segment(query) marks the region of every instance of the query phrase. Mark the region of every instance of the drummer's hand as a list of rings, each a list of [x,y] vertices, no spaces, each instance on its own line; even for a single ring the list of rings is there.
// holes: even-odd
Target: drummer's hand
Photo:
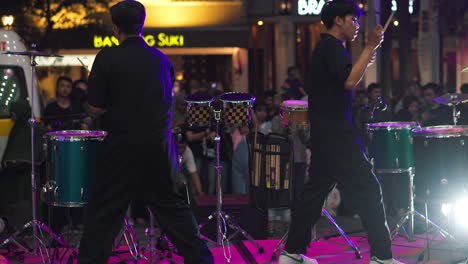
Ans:
[[[377,25],[374,29],[373,31],[368,33],[368,38],[367,45],[371,47],[374,50],[378,48],[383,41],[384,39],[384,33],[383,29],[381,25]]]

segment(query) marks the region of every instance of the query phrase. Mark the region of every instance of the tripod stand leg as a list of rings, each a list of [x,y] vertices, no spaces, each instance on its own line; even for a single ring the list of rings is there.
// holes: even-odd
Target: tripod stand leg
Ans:
[[[361,259],[362,257],[358,248],[349,238],[346,234],[341,228],[335,221],[331,215],[330,215],[326,209],[322,208],[322,213],[327,217],[331,224],[335,226],[335,227],[348,244],[354,251],[355,253],[356,259]]]
[[[229,226],[230,227],[238,232],[239,232],[248,240],[258,249],[258,253],[264,253],[264,249],[255,241],[255,239],[242,228],[236,223],[233,222],[228,215],[224,213],[224,216]]]
[[[271,261],[273,261],[277,260],[278,256],[278,251],[282,248],[280,247],[284,246],[288,237],[289,232],[289,228],[284,235],[282,237],[279,242],[276,246],[273,252],[271,257]]]

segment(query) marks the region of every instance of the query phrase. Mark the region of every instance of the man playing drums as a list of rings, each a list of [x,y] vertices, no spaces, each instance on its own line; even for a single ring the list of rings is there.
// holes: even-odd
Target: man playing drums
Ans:
[[[321,16],[326,29],[315,49],[312,60],[310,73],[312,85],[308,87],[311,152],[310,180],[306,184],[298,200],[295,204],[287,242],[279,260],[279,264],[308,263],[317,263],[317,261],[303,256],[311,240],[311,227],[320,217],[324,200],[337,182],[341,184],[343,192],[349,199],[352,206],[357,210],[368,233],[368,237],[371,250],[371,259],[370,264],[382,263],[387,264],[396,264],[400,263],[392,258],[390,233],[387,225],[384,207],[382,201],[380,185],[371,169],[371,165],[363,154],[362,147],[356,140],[351,118],[351,96],[374,58],[376,50],[383,40],[383,28],[379,25],[368,34],[367,44],[354,65],[345,47],[346,41],[353,41],[358,34],[359,24],[358,20],[362,13],[358,6],[351,0],[334,0],[325,4]]]

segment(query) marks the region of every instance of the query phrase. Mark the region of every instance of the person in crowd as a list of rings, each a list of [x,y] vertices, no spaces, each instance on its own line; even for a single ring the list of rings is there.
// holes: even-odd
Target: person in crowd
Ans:
[[[231,168],[231,186],[233,194],[248,194],[249,192],[250,179],[249,162],[250,157],[249,152],[247,140],[246,136],[248,135],[250,130],[246,124],[242,126],[233,128],[231,132],[232,148],[233,150]]]
[[[283,83],[281,86],[284,95],[285,94],[289,97],[287,98],[298,100],[307,95],[300,78],[300,73],[298,68],[294,66],[290,66],[287,70],[287,78]]]
[[[408,96],[404,98],[403,103],[403,108],[395,115],[394,120],[397,121],[412,122],[416,122],[420,123],[421,122],[420,101],[417,97],[413,96]]]
[[[88,102],[87,97],[88,82],[84,79],[79,79],[75,81],[74,80],[72,87],[71,98],[77,102],[80,103],[83,108],[88,116],[84,119],[84,120],[88,127],[88,129],[98,129],[99,127],[99,121],[98,116],[91,112]]]
[[[80,103],[72,99],[71,95],[72,91],[72,81],[69,77],[61,76],[56,80],[56,100],[47,105],[44,114],[44,119],[46,127],[49,130],[87,130],[88,126],[85,120],[87,115],[85,110]]]
[[[113,241],[120,231],[127,208],[139,192],[155,215],[161,228],[178,250],[185,263],[193,264],[214,263],[213,258],[206,244],[200,237],[192,211],[180,194],[175,191],[174,175],[177,171],[177,154],[171,129],[172,88],[175,78],[174,69],[166,55],[146,43],[141,34],[146,14],[144,6],[139,1],[124,0],[110,7],[113,33],[119,41],[120,46],[102,49],[97,55],[89,77],[88,99],[92,111],[102,114],[102,127],[108,133],[102,145],[102,154],[98,164],[99,173],[92,180],[92,196],[88,205],[83,236],[80,243],[78,263],[106,264],[111,251]]]
[[[271,120],[273,116],[277,115],[278,111],[278,110],[275,106],[274,102],[276,93],[272,90],[269,90],[265,92],[264,104],[265,103],[267,110],[267,120]]]
[[[422,111],[422,126],[429,126],[446,125],[453,124],[453,121],[451,108],[446,105],[441,104],[436,101],[436,97],[440,97],[442,93],[442,87],[435,83],[429,83],[424,85],[422,89],[425,102],[426,106]]]
[[[379,83],[372,83],[368,85],[367,90],[368,103],[359,109],[354,115],[353,121],[356,128],[360,137],[365,145],[367,145],[367,129],[366,124],[371,123],[386,122],[391,121],[392,117],[390,109],[386,105],[386,103],[383,99],[383,89]]]
[[[422,90],[420,85],[419,82],[413,80],[409,82],[409,83],[406,90],[405,91],[405,95],[396,102],[393,108],[393,112],[396,114],[401,110],[404,108],[403,103],[406,97],[414,97],[418,99],[420,108],[421,108],[425,105],[424,100],[422,94]]]
[[[186,121],[186,108],[185,97],[183,94],[177,93],[179,94],[175,94],[173,98],[172,117],[173,126],[175,127],[179,127],[183,126]]]
[[[256,131],[262,133],[263,135],[267,135],[271,133],[272,125],[271,121],[268,121],[268,113],[267,106],[264,102],[260,101],[257,101],[254,106],[254,113],[255,113],[253,117],[254,125],[256,127]]]
[[[468,103],[465,102],[459,106],[460,114],[459,124],[462,125],[468,125]],[[462,97],[464,98],[468,97],[468,83],[465,83],[461,85],[460,90]]]
[[[345,47],[346,41],[352,41],[358,36],[359,22],[362,12],[353,0],[335,0],[325,3],[322,10],[321,19],[326,28],[313,53],[310,67],[311,85],[308,89],[309,97],[309,108],[311,159],[309,178],[292,212],[292,219],[285,247],[279,258],[279,264],[308,263],[318,263],[315,259],[304,256],[311,239],[311,227],[319,219],[324,201],[336,182],[341,182],[341,189],[351,204],[357,211],[367,232],[370,246],[371,264],[396,264],[401,262],[393,259],[390,234],[386,219],[380,185],[372,170],[372,166],[363,153],[363,147],[355,137],[351,108],[351,97],[367,69],[374,59],[377,49],[382,43],[384,34],[382,26],[378,25],[368,33],[365,47],[353,65],[350,56]]]

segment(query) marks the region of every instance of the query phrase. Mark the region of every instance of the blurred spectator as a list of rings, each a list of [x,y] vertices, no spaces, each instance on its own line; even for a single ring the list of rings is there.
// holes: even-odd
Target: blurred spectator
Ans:
[[[300,73],[298,68],[294,66],[292,66],[287,68],[287,78],[281,86],[282,91],[283,89],[283,94],[287,94],[288,98],[298,100],[307,95],[303,87],[303,85],[300,78]]]
[[[462,125],[468,125],[468,103],[464,103],[459,106],[460,114],[459,124]],[[468,83],[461,84],[460,91],[463,97],[464,96],[468,97]]]
[[[419,99],[414,96],[407,96],[403,101],[403,107],[395,116],[394,120],[397,121],[416,122],[420,123],[421,121],[420,103]]]
[[[267,106],[264,102],[258,101],[257,101],[254,106],[254,112],[255,114],[253,119],[257,132],[259,132],[265,135],[271,133],[272,126],[271,121],[268,121],[268,117]]]
[[[422,94],[422,90],[418,82],[416,81],[410,81],[406,90],[405,89],[405,94],[395,105],[393,109],[393,113],[397,113],[404,108],[403,103],[406,97],[410,97],[411,96],[417,98],[419,102],[419,107],[421,108],[425,105],[424,100]]]
[[[71,95],[71,99],[79,103],[83,107],[86,112],[88,116],[84,118],[84,122],[88,125],[88,129],[98,129],[100,126],[100,122],[99,115],[96,114],[91,111],[88,103],[87,96],[88,83],[85,79],[80,79],[73,82],[72,90]]]
[[[271,90],[268,90],[265,94],[264,102],[266,106],[267,112],[267,120],[271,120],[274,115],[276,115],[277,111],[274,104],[275,91]]]
[[[392,117],[388,106],[386,107],[386,102],[382,100],[383,105],[379,102],[379,98],[383,98],[383,90],[380,84],[376,83],[370,83],[367,89],[368,104],[362,107],[355,113],[355,117],[353,121],[356,129],[364,144],[367,145],[366,124],[369,123],[386,122],[391,121]]]
[[[86,111],[79,102],[72,100],[71,96],[72,88],[72,81],[69,77],[61,76],[57,79],[56,86],[56,101],[49,103],[45,110],[44,117],[45,125],[48,130],[81,130],[79,129],[87,130],[88,126],[85,121],[85,117],[87,117]]]
[[[448,125],[453,123],[452,116],[452,110],[447,106],[439,103],[435,101],[435,98],[441,96],[442,92],[442,88],[438,84],[434,83],[427,83],[423,88],[423,94],[426,106],[422,113],[422,125],[427,126]]]
[[[173,120],[172,125],[173,123],[173,127],[178,127],[182,126],[185,122],[186,118],[186,106],[185,99],[184,95],[179,93],[180,94],[175,94],[173,97],[172,116]]]
[[[234,128],[231,134],[233,149],[232,166],[231,181],[232,193],[237,194],[248,194],[249,192],[250,177],[249,166],[249,159],[250,159],[247,141],[246,140],[246,136],[249,132],[249,128],[247,126],[243,126],[238,128]]]

